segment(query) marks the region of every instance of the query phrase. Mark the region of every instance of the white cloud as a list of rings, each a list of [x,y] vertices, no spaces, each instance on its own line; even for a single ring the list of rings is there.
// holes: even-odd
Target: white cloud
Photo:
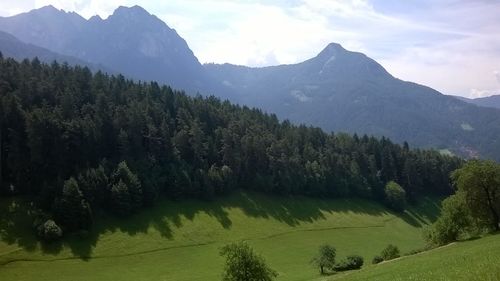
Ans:
[[[387,2],[374,0],[304,0],[284,1],[214,0],[172,0],[168,1],[146,0],[110,0],[106,1],[90,0],[28,0],[24,1],[2,0],[0,15],[10,15],[49,4],[67,11],[75,11],[87,18],[96,14],[106,18],[118,6],[140,5],[163,20],[186,40],[197,57],[203,62],[229,63],[259,66],[299,62],[314,56],[330,42],[339,42],[347,49],[362,52],[380,62],[396,77],[428,85],[446,94],[467,95],[481,95],[485,91],[476,89],[496,89],[500,80],[498,71],[491,75],[491,70],[498,70],[500,66],[500,19],[497,12],[500,8],[500,1],[439,1],[423,0],[416,3],[401,4],[405,9],[394,12]],[[412,9],[416,5],[423,5],[418,9]]]
[[[489,90],[485,90],[471,89],[467,97],[471,98],[475,98],[488,97],[494,95],[500,95],[500,89]]]

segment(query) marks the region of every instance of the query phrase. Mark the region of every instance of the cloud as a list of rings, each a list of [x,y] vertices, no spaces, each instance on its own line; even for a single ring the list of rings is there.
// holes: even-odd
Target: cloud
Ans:
[[[500,95],[500,89],[489,90],[485,90],[471,89],[468,96],[470,98],[477,98],[488,97],[494,95]]]
[[[172,0],[168,1],[146,0],[111,0],[107,1],[89,0],[29,0],[23,1],[3,0],[0,9],[0,15],[10,15],[49,4],[67,11],[75,11],[87,18],[96,14],[106,18],[118,6],[140,5],[163,20],[184,38],[201,62],[229,63],[258,66],[300,62],[316,55],[330,42],[337,42],[350,50],[362,52],[378,61],[396,77],[430,86],[444,93],[467,96],[472,92],[476,95],[484,94],[484,89],[496,89],[500,80],[498,71],[491,75],[491,71],[500,68],[500,35],[498,31],[500,2],[496,1],[426,0],[411,2],[376,0],[282,0],[272,1],[254,0]]]
[[[499,84],[500,82],[500,73],[497,69],[495,72],[494,70],[494,74]]]

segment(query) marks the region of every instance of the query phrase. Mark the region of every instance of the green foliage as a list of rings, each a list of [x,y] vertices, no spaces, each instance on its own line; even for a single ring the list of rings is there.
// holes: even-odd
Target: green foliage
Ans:
[[[52,220],[47,220],[42,224],[38,226],[37,233],[39,237],[48,242],[57,240],[61,238],[63,233],[61,228]]]
[[[360,269],[363,265],[364,261],[363,257],[362,257],[358,255],[351,255],[346,257],[346,259],[342,260],[332,268],[336,271],[345,271],[349,270]]]
[[[126,216],[132,213],[133,210],[132,205],[130,193],[128,192],[128,188],[126,184],[121,180],[112,186],[111,189],[110,201],[113,213],[123,216]]]
[[[385,260],[381,257],[382,256],[377,255],[375,256],[374,256],[372,260],[372,264],[377,264]]]
[[[260,255],[256,254],[252,248],[247,244],[243,242],[238,243],[233,243],[225,246],[220,250],[220,255],[225,257],[226,259],[222,280],[225,281],[269,281],[273,280],[278,276],[277,272],[271,269]]]
[[[96,168],[91,168],[82,173],[78,176],[78,180],[79,186],[86,199],[88,200],[90,204],[97,205],[97,204],[101,205],[105,203],[108,198],[109,191],[108,186],[108,177],[103,166],[101,164]]]
[[[54,212],[56,220],[59,223],[66,229],[70,231],[89,229],[92,224],[92,215],[91,208],[79,188],[78,183],[74,178],[70,178],[69,180],[65,181],[61,196],[55,201],[54,208]]]
[[[406,205],[406,193],[405,191],[400,185],[393,181],[391,181],[386,184],[384,191],[385,191],[386,204],[392,209],[396,211],[401,212],[405,209]]]
[[[464,197],[465,205],[479,227],[484,227],[496,231],[500,230],[500,165],[492,161],[470,160],[463,167],[453,172],[451,177],[458,193],[462,193]]]
[[[380,255],[381,258],[386,261],[400,257],[400,252],[398,247],[394,245],[390,244],[384,249],[383,249]]]
[[[76,178],[83,197],[93,208],[120,209],[117,213],[128,214],[135,212],[145,205],[151,205],[162,195],[174,199],[191,198],[211,199],[239,188],[283,195],[301,195],[321,197],[360,197],[384,200],[383,183],[393,180],[401,183],[409,200],[424,194],[450,194],[452,190],[448,174],[463,163],[460,159],[443,155],[436,151],[414,150],[393,143],[386,138],[327,133],[317,128],[293,125],[288,121],[280,122],[275,115],[264,113],[260,110],[231,104],[213,97],[189,96],[156,83],[139,83],[125,79],[122,75],[111,76],[98,72],[93,74],[86,68],[57,64],[45,65],[36,60],[19,63],[10,59],[0,59],[0,66],[2,95],[0,99],[0,182],[2,193],[16,193],[33,198],[46,211],[63,192],[62,179]]]
[[[443,245],[457,240],[461,237],[463,237],[468,234],[473,226],[473,221],[471,217],[470,212],[465,203],[465,197],[463,192],[458,192],[458,193],[449,197],[442,202],[441,214],[437,221],[427,228],[424,232],[424,236],[430,245]]]
[[[325,274],[325,269],[331,270],[334,269],[335,264],[336,250],[333,246],[326,244],[319,246],[318,254],[311,260],[312,264],[320,269],[320,274]]]
[[[138,210],[143,204],[142,187],[138,178],[128,167],[126,161],[121,161],[111,176],[111,200],[114,212],[120,215],[127,215]]]

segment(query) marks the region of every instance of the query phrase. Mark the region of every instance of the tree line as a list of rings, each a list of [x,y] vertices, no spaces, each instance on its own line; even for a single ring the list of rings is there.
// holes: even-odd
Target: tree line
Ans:
[[[405,192],[391,192],[411,202],[423,194],[449,194],[453,192],[449,178],[449,173],[462,165],[462,160],[431,150],[410,149],[407,143],[401,145],[393,143],[389,139],[325,132],[318,128],[291,124],[261,110],[233,104],[213,97],[191,96],[153,82],[138,82],[100,72],[92,73],[88,68],[57,63],[43,64],[37,59],[18,62],[0,56],[0,193],[4,195],[15,194],[30,195],[41,208],[53,214],[57,223],[68,229],[87,229],[91,223],[92,209],[105,209],[125,216],[153,203],[161,196],[176,199],[191,197],[209,200],[228,193],[235,189],[246,189],[281,195],[301,195],[321,197],[363,197],[386,202],[385,186],[389,182],[397,183]],[[80,222],[73,220],[76,216],[89,218]]]

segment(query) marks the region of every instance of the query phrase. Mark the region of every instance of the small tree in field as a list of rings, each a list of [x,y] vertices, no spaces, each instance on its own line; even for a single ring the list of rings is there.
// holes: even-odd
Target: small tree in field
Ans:
[[[392,209],[396,211],[401,212],[405,209],[406,205],[406,193],[405,191],[400,185],[393,181],[391,181],[386,184],[385,189],[386,204]]]
[[[224,281],[272,281],[278,276],[277,272],[268,267],[264,259],[260,255],[256,254],[250,246],[243,242],[238,243],[234,243],[227,245],[220,250],[220,255],[225,257],[226,261],[222,279]]]
[[[320,268],[320,273],[323,274],[325,273],[325,269],[332,269],[335,265],[336,249],[332,246],[326,244],[319,246],[319,251],[317,255],[312,259],[311,263],[316,266]]]

